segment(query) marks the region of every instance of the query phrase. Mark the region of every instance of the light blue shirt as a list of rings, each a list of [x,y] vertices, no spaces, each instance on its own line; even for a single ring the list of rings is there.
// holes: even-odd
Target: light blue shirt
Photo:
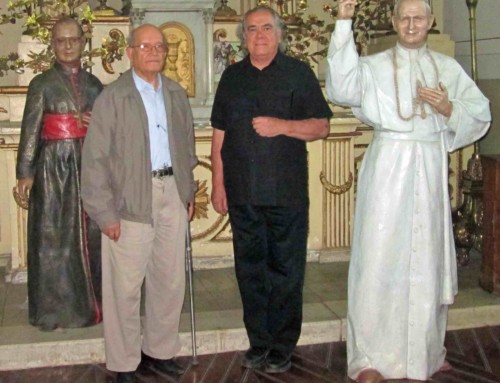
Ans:
[[[167,121],[164,98],[162,90],[162,82],[160,74],[158,74],[158,90],[154,89],[153,85],[149,83],[140,77],[132,69],[132,73],[135,85],[141,96],[147,113],[149,134],[150,141],[151,161],[152,169],[155,170],[171,166],[171,158],[169,148],[169,143],[167,129]]]

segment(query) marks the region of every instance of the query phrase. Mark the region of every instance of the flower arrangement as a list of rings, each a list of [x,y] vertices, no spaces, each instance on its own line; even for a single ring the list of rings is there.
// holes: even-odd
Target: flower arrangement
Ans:
[[[328,37],[333,29],[326,26],[324,20],[319,19],[317,16],[312,14],[306,15],[306,11],[308,7],[307,0],[259,0],[257,5],[264,5],[275,9],[284,21],[287,27],[287,54],[311,65],[313,62],[317,63],[322,58],[326,56],[327,46],[329,41]],[[319,49],[314,51],[310,51],[314,43],[318,44]]]
[[[391,18],[394,8],[395,0],[358,0],[354,14],[352,28],[353,26],[354,38],[361,52],[366,47],[369,42],[371,37],[375,35],[378,31],[383,31],[392,30]],[[337,7],[335,3],[333,6],[327,5],[323,7],[324,11],[334,18],[337,14]]]
[[[286,23],[288,44],[287,53],[292,56],[311,65],[311,61],[316,63],[327,55],[329,38],[335,26],[335,21],[328,23],[311,14],[305,15],[308,7],[307,0],[260,0],[258,4],[271,6],[276,9]],[[393,11],[395,0],[358,0],[353,21],[354,37],[360,53],[365,49],[371,37],[381,31],[392,30],[390,17]],[[337,5],[335,0],[333,5],[324,5],[323,10],[332,17],[336,17]],[[318,44],[314,50],[310,51],[314,43]]]
[[[9,24],[14,24],[19,20],[24,20],[24,35],[28,35],[42,43],[48,46],[39,53],[29,52],[27,60],[20,58],[17,53],[10,53],[5,56],[0,56],[0,77],[4,76],[8,71],[14,71],[18,73],[23,73],[25,68],[29,68],[35,73],[47,70],[54,61],[54,54],[50,46],[51,34],[50,26],[58,16],[67,15],[78,20],[82,26],[85,38],[90,42],[92,37],[93,23],[95,17],[86,0],[13,0],[8,3],[7,12],[0,15],[0,25]],[[109,71],[111,63],[122,58],[126,47],[125,37],[120,33],[110,33],[110,37],[104,40],[101,47],[93,48],[89,45],[89,49],[85,50],[82,55],[83,66],[87,68],[94,65],[93,58],[101,58],[104,68]]]
[[[320,20],[315,14],[304,15],[307,5],[290,15],[281,15],[287,25],[287,54],[311,65],[311,61],[318,63],[326,54],[330,35],[333,30],[333,25],[325,25],[324,20]],[[317,43],[317,49],[311,52],[310,48],[313,43]]]
[[[38,53],[30,52],[27,59],[20,58],[18,54],[13,52],[0,57],[0,77],[4,76],[8,71],[23,72],[25,68],[29,68],[35,73],[49,69],[54,59],[54,54],[50,46],[50,26],[54,19],[61,15],[68,15],[79,20],[84,30],[85,36],[90,42],[92,37],[92,24],[96,17],[85,0],[12,0],[8,2],[7,12],[0,15],[0,26],[6,24],[14,24],[20,20],[25,20],[23,34],[28,35],[42,43],[48,47]],[[288,54],[311,65],[311,61],[316,63],[326,56],[329,37],[334,28],[335,22],[327,24],[315,15],[306,15],[307,6],[307,0],[260,0],[259,3],[276,7],[278,11],[287,24]],[[355,40],[361,51],[366,47],[371,37],[379,30],[391,29],[390,19],[394,6],[394,0],[359,0],[353,20],[353,28]],[[112,73],[111,64],[116,60],[121,60],[125,52],[126,42],[123,34],[111,31],[110,36],[103,41],[101,47],[93,48],[89,45],[89,49],[85,50],[82,55],[83,67],[89,67],[94,65],[94,59],[100,58],[103,66],[107,72]],[[323,6],[324,11],[333,17],[337,14],[335,1],[332,6],[328,5]],[[312,44],[318,45],[311,51]],[[294,1],[295,7],[288,6]],[[293,12],[288,11],[293,8]]]

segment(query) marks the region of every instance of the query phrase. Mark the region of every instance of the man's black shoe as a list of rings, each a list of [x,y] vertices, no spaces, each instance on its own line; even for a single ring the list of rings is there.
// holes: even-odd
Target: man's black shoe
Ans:
[[[269,352],[267,348],[259,347],[252,347],[244,354],[242,362],[242,366],[246,368],[254,369],[262,367],[265,363],[266,358]]]
[[[115,382],[118,383],[133,383],[134,381],[135,375],[135,371],[131,371],[129,372],[119,372],[117,373]]]
[[[151,357],[144,353],[142,353],[142,364],[147,367],[156,372],[162,374],[177,376],[183,375],[186,369],[182,367],[176,362],[175,362],[173,358],[169,359],[159,359]]]
[[[271,350],[268,355],[266,359],[266,363],[265,372],[273,374],[274,373],[281,373],[285,372],[289,370],[291,366],[291,352],[287,352],[276,350]]]

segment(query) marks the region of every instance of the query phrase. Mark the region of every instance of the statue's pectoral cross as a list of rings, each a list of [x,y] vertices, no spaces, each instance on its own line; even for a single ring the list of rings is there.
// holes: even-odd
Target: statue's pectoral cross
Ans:
[[[74,118],[77,119],[77,123],[79,128],[82,128],[84,126],[83,121],[82,114],[79,110],[78,112],[74,114]]]

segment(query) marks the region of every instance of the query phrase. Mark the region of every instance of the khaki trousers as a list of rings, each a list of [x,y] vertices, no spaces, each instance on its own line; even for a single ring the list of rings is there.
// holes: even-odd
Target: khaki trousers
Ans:
[[[153,179],[153,225],[121,220],[121,234],[117,243],[102,234],[102,270],[104,335],[107,369],[114,371],[135,371],[141,359],[141,348],[147,355],[161,359],[171,359],[180,349],[180,342],[178,333],[180,316],[185,292],[185,233],[187,226],[187,210],[180,200],[175,182],[174,177],[165,177],[161,179]],[[145,317],[143,321],[143,337],[141,346],[141,322],[140,313],[141,287],[145,280]]]

